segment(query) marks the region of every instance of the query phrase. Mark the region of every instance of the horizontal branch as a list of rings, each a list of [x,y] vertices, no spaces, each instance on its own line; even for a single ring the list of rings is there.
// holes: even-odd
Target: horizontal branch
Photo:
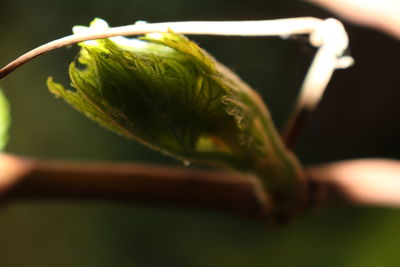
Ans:
[[[148,165],[142,164],[106,163],[89,163],[42,161],[22,158],[11,155],[1,155],[0,160],[0,195],[7,199],[84,199],[106,200],[141,203],[176,204],[186,206],[193,206],[229,212],[248,217],[260,219],[266,216],[270,207],[266,206],[261,184],[256,177],[235,172],[214,170],[199,170],[187,168]]]
[[[268,216],[270,208],[264,201],[259,180],[252,175],[229,171],[217,170],[200,170],[181,167],[172,167],[136,164],[106,163],[85,163],[42,161],[27,159],[7,154],[0,156],[0,196],[7,200],[26,199],[72,199],[118,201],[149,204],[176,205],[209,209],[227,212],[257,220],[265,220]],[[326,204],[371,205],[400,207],[400,161],[378,159],[345,161],[307,168],[308,177],[311,189],[309,201],[311,207]]]

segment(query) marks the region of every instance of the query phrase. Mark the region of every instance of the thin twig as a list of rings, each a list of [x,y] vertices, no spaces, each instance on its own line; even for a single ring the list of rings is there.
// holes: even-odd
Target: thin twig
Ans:
[[[313,31],[320,20],[315,18],[295,18],[289,19],[258,21],[249,21],[231,22],[227,21],[215,22],[210,21],[176,22],[154,23],[146,23],[142,22],[131,25],[106,29],[99,31],[89,31],[83,34],[67,36],[42,45],[30,51],[16,59],[0,70],[0,79],[6,76],[20,66],[40,55],[59,48],[85,41],[120,36],[128,36],[144,34],[154,32],[163,32],[172,31],[179,34],[206,35],[246,36],[269,36],[297,34],[307,34]]]
[[[92,30],[78,35],[76,34],[64,37],[42,45],[26,53],[10,63],[0,70],[0,79],[6,76],[20,66],[40,55],[56,49],[89,40],[101,39],[118,36],[130,36],[144,34],[154,32],[165,32],[172,31],[180,34],[203,35],[247,36],[288,36],[292,34],[308,34],[312,32],[321,21],[320,19],[305,17],[303,18],[282,19],[276,20],[252,21],[200,21],[178,22],[152,23],[146,23],[142,22],[131,25],[99,30]]]

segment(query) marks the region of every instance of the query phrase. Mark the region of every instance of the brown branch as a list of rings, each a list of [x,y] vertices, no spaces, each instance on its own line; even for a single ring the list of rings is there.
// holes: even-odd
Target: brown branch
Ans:
[[[200,170],[185,168],[135,164],[107,163],[85,163],[42,161],[26,159],[11,155],[1,155],[0,160],[0,196],[7,200],[24,199],[81,199],[106,200],[152,204],[170,204],[204,208],[228,212],[258,220],[265,220],[270,210],[263,198],[262,188],[257,178],[251,175],[228,171],[214,170]],[[320,205],[330,203],[336,203],[400,207],[400,161],[373,159],[369,160],[356,160],[339,162],[313,167],[307,169],[309,181],[312,189],[310,193],[310,206]]]
[[[225,211],[256,219],[264,218],[268,213],[269,208],[265,203],[264,195],[259,180],[253,176],[230,171],[208,170],[199,170],[187,168],[134,164],[112,163],[89,163],[42,161],[26,159],[11,155],[1,155],[0,160],[0,194],[8,200],[19,199],[98,199],[129,202],[171,204],[201,207]]]

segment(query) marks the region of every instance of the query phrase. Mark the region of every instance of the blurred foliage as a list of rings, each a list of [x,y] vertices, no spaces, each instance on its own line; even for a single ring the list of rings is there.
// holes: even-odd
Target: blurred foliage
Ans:
[[[283,229],[266,229],[260,224],[209,212],[174,208],[104,203],[42,202],[9,202],[0,208],[0,266],[86,266],[298,266],[399,266],[400,234],[398,230],[400,212],[396,210],[350,208],[327,209],[305,215]],[[299,154],[305,163],[321,162],[356,157],[400,157],[399,126],[400,112],[398,105],[400,79],[398,75],[399,43],[381,34],[347,25],[351,40],[351,51],[357,63],[354,68],[336,73],[325,97],[299,147]],[[4,65],[18,55],[44,42],[69,34],[73,25],[86,23],[94,17],[102,17],[114,25],[123,25],[139,20],[151,21],[268,19],[308,15],[325,17],[327,14],[301,1],[276,0],[247,2],[237,0],[227,1],[204,0],[197,4],[182,0],[161,1],[107,0],[68,1],[52,0],[1,0],[0,21],[2,36],[0,65]],[[180,163],[104,130],[58,101],[47,91],[45,81],[50,72],[65,84],[69,81],[66,71],[78,48],[73,47],[52,52],[33,61],[0,82],[12,106],[12,122],[8,151],[29,156],[80,160],[141,161],[174,164]],[[301,38],[296,41],[264,38],[192,37],[203,47],[247,81],[262,94],[279,126],[283,124],[313,52]],[[380,53],[371,53],[372,48]]]
[[[3,150],[7,143],[8,139],[8,132],[10,121],[9,106],[8,102],[3,93],[2,89],[0,87],[0,150]]]

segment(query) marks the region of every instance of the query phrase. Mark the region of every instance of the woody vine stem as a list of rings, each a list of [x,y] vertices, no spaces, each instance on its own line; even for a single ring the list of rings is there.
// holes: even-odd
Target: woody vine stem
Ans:
[[[3,154],[0,158],[0,196],[8,196],[12,198],[52,198],[69,197],[90,198],[110,198],[124,201],[128,200],[196,205],[221,209],[259,219],[265,216],[264,207],[260,207],[257,198],[260,187],[258,179],[252,175],[225,171],[205,171],[159,166],[148,167],[143,165],[106,163],[100,164],[74,163],[33,160],[11,155]],[[151,23],[139,22],[133,25],[104,29],[96,31],[91,29],[84,33],[65,37],[40,46],[21,56],[0,70],[0,80],[25,63],[40,55],[55,49],[84,41],[119,36],[128,36],[156,32],[172,31],[181,34],[240,36],[279,36],[286,39],[289,35],[308,34],[310,43],[318,49],[304,80],[298,98],[283,133],[283,138],[289,148],[293,147],[298,136],[309,116],[318,103],[335,69],[349,67],[353,62],[351,58],[343,55],[348,45],[348,38],[343,26],[340,22],[334,19],[323,20],[309,17],[276,20],[225,22],[179,22]],[[307,178],[314,189],[310,202],[341,202],[355,204],[394,206],[400,206],[400,181],[396,179],[400,170],[400,163],[396,161],[382,160],[360,160],[334,163],[306,168]]]

